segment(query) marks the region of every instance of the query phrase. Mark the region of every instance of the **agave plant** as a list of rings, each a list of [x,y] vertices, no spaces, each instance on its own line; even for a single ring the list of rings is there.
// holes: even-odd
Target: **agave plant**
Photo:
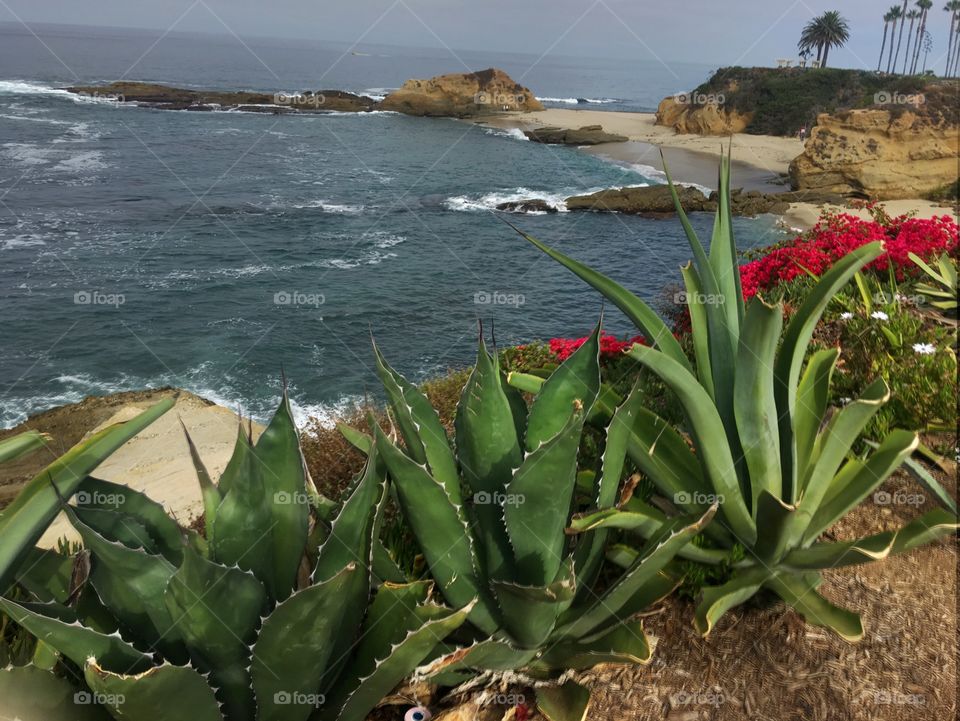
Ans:
[[[917,283],[914,288],[921,294],[928,298],[931,305],[941,310],[956,313],[958,305],[958,287],[956,263],[947,253],[938,258],[936,270],[911,251],[908,256],[912,262],[922,269],[932,282],[926,283]]]
[[[880,559],[891,553],[904,552],[957,529],[956,515],[944,509],[931,511],[901,529],[851,541],[824,542],[820,535],[871,494],[919,445],[915,433],[893,430],[868,457],[860,458],[852,452],[864,426],[891,395],[882,379],[869,386],[861,397],[831,415],[828,403],[830,382],[840,349],[821,350],[805,361],[813,330],[828,302],[859,270],[882,252],[881,243],[866,244],[843,258],[821,277],[783,331],[783,308],[757,298],[745,307],[741,291],[729,202],[729,157],[723,157],[719,176],[720,202],[708,255],[669,185],[695,260],[681,269],[692,329],[693,363],[669,329],[647,304],[613,281],[524,233],[525,238],[605,295],[637,325],[655,347],[635,345],[628,353],[660,378],[675,395],[686,416],[685,435],[649,410],[638,411],[628,446],[630,457],[678,513],[698,513],[714,502],[720,505],[716,520],[705,530],[710,544],[688,546],[681,552],[689,558],[709,563],[732,562],[736,570],[725,584],[704,589],[695,615],[695,626],[706,635],[723,613],[765,588],[778,595],[812,623],[830,628],[851,641],[864,634],[858,614],[836,607],[817,592],[822,570]],[[660,510],[635,500],[622,508],[602,508],[574,519],[574,530],[628,528],[648,536],[666,517]],[[620,552],[620,560],[628,563],[634,554]]]
[[[30,430],[0,441],[0,463],[11,461],[26,455],[38,449],[47,445],[50,440],[50,436],[35,430]]]
[[[185,531],[155,502],[128,487],[85,476],[67,484],[46,473],[25,490],[19,509],[29,508],[40,493],[75,495],[75,505],[61,504],[86,547],[79,559],[30,547],[13,575],[35,600],[0,598],[0,609],[41,640],[40,649],[51,649],[55,655],[38,654],[35,666],[5,669],[0,675],[4,704],[26,721],[86,718],[222,721],[360,720],[466,618],[472,604],[455,611],[429,602],[430,583],[382,583],[369,604],[373,559],[387,487],[374,443],[365,468],[330,516],[333,522],[311,526],[312,506],[325,509],[332,505],[313,499],[286,393],[279,409],[256,443],[241,429],[230,461],[215,484],[187,435],[204,502],[205,535]],[[58,658],[82,683],[76,684],[50,672]],[[27,522],[13,514],[3,525]],[[36,536],[42,528],[12,538]]]
[[[649,541],[625,573],[598,591],[597,584],[605,551],[607,531],[583,534],[574,545],[566,532],[577,479],[577,461],[583,426],[599,394],[599,324],[587,342],[552,374],[529,409],[520,392],[506,384],[496,354],[489,353],[481,337],[476,365],[463,391],[455,417],[455,453],[436,412],[421,391],[392,369],[375,347],[378,371],[406,449],[402,450],[373,422],[374,440],[346,432],[363,449],[375,443],[397,491],[400,507],[424,554],[430,573],[450,606],[468,609],[473,632],[464,642],[419,668],[418,676],[447,685],[481,674],[519,669],[531,679],[555,679],[563,670],[588,668],[598,663],[646,663],[653,648],[635,614],[672,591],[680,581],[668,566],[674,555],[710,520],[712,509],[665,521],[650,533]],[[593,504],[612,508],[618,493],[635,399],[621,408],[608,434],[602,467],[591,490]],[[582,719],[590,696],[583,687],[571,682],[538,686],[538,704],[551,719]]]

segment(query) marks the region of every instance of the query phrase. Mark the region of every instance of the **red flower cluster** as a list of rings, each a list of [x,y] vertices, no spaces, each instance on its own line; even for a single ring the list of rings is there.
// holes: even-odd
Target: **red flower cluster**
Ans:
[[[646,340],[641,334],[624,341],[618,339],[612,335],[602,334],[600,340],[600,353],[602,358],[610,358],[618,356],[635,344],[647,345]],[[568,358],[587,341],[588,337],[574,339],[554,338],[549,341],[550,349],[561,362]]]
[[[944,253],[956,253],[958,240],[958,226],[948,215],[925,220],[900,216],[884,224],[873,221],[866,221],[847,214],[837,214],[821,219],[815,227],[789,244],[775,249],[765,256],[740,267],[744,298],[750,298],[759,292],[800,277],[808,277],[807,271],[819,277],[844,255],[865,244],[878,240],[886,242],[886,252],[867,267],[884,273],[891,264],[899,281],[910,275],[916,275],[917,270],[907,255],[912,252],[926,260],[932,259]]]

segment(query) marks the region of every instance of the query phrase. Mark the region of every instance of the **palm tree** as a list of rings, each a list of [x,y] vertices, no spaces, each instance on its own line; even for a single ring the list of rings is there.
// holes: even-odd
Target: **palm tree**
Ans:
[[[890,69],[888,67],[888,73],[892,67],[894,73],[899,56],[900,48],[903,36],[903,30],[904,24],[903,19],[907,14],[907,10],[908,0],[903,0],[903,4],[896,17],[901,20],[900,27],[900,32],[896,48],[896,52]]]
[[[884,25],[884,29],[883,40],[878,61],[877,71],[880,71],[886,45],[887,35],[892,17],[889,12],[883,15]],[[955,1],[960,2],[960,0]]]
[[[836,11],[827,11],[822,15],[811,20],[804,26],[798,46],[800,50],[817,48],[817,59],[821,67],[826,67],[830,47],[842,47],[850,37],[848,22]]]
[[[960,14],[960,0],[950,0],[943,8],[944,11],[950,13],[950,28],[948,36],[947,61],[944,76],[949,77],[951,73],[953,50],[955,35],[957,28],[957,21]]]
[[[891,44],[889,49],[887,66],[886,70],[889,74],[894,66],[893,50],[894,52],[893,36],[896,35],[897,25],[900,20],[903,16],[903,10],[898,6],[893,6],[889,9],[888,14],[891,18],[892,23]],[[901,37],[902,35],[902,23],[901,25]]]
[[[912,10],[906,13],[906,18],[910,20],[910,29],[907,34],[908,43],[905,50],[903,73],[905,74],[907,69],[908,57],[910,55],[911,39],[913,35],[913,28],[915,20],[920,17],[920,12],[917,10]]]
[[[920,54],[921,44],[921,40],[926,30],[926,23],[928,11],[933,5],[932,0],[917,0],[916,5],[921,12],[913,61],[910,70],[911,74],[915,73]]]

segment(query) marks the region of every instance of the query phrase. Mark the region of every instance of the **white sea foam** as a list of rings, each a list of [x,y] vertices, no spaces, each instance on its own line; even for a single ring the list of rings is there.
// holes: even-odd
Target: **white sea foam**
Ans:
[[[640,163],[629,164],[629,168],[649,179],[656,181],[656,184],[667,184],[667,176],[663,171],[651,166]],[[675,184],[680,186],[696,188],[708,196],[713,190],[713,188],[696,183],[677,180]]]
[[[292,204],[290,207],[297,209],[305,209],[314,208],[319,209],[326,213],[341,214],[358,214],[363,213],[365,209],[365,205],[356,205],[332,203],[326,200],[316,200],[298,204]]]
[[[9,238],[0,238],[0,249],[7,250],[26,247],[45,245],[45,242],[42,236],[35,234],[20,234]]]
[[[594,188],[586,190],[578,190],[574,189],[555,191],[534,190],[524,187],[503,190],[480,194],[452,196],[444,201],[444,205],[450,210],[459,211],[478,211],[495,210],[497,206],[503,203],[534,199],[543,200],[561,212],[566,212],[565,199],[573,195],[592,193],[603,188]]]
[[[585,100],[587,104],[608,104],[620,102],[620,100],[611,98],[565,98],[543,97],[538,97],[537,99],[542,102],[547,102],[567,104],[583,104],[580,100]]]
[[[486,129],[486,134],[495,135],[503,137],[508,137],[517,140],[530,142],[525,134],[518,128],[495,128],[491,127]]]

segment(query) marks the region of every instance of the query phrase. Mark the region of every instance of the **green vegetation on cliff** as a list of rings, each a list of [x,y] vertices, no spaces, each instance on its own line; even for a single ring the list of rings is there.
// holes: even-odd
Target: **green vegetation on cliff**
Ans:
[[[886,97],[915,94],[927,85],[931,79],[917,76],[886,77],[867,71],[827,68],[751,68],[735,66],[720,69],[691,93],[693,98],[723,96],[723,109],[752,115],[745,132],[751,134],[792,135],[802,127],[814,126],[818,113],[872,106]]]

